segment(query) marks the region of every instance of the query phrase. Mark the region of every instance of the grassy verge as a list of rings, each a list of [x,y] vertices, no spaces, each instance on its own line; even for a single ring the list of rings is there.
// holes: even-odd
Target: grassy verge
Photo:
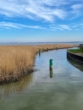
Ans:
[[[42,53],[43,51],[47,51],[47,47],[49,52],[49,50],[52,50],[56,49],[57,46],[59,50],[60,47],[61,48],[65,48],[74,47],[75,45],[59,44],[53,44],[51,45],[45,45],[29,46],[0,46],[0,83],[7,83],[12,82],[18,80],[19,80],[19,78],[23,76],[28,74],[33,71],[33,67],[36,54],[37,54],[39,49],[41,49]]]
[[[82,53],[83,51],[82,49],[69,49],[68,51],[75,53]]]

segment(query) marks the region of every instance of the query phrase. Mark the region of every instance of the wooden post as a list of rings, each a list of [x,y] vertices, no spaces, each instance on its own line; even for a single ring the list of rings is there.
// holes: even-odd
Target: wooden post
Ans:
[[[38,53],[39,51],[39,58],[40,56],[41,50],[39,49]]]
[[[48,51],[48,47],[46,50]]]
[[[40,53],[41,52],[40,48],[38,52]]]
[[[49,66],[50,78],[53,78],[53,67],[52,69],[53,63],[53,59],[50,59],[49,62]]]
[[[49,64],[50,68],[49,66],[50,70],[52,70],[53,62],[52,58],[51,60],[50,58]]]
[[[56,51],[58,48],[59,47],[56,47]]]

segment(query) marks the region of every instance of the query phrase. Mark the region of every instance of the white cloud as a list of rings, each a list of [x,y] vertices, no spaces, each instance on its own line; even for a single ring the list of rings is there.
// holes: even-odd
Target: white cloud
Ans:
[[[83,10],[82,12],[83,8],[83,3],[81,4],[74,4],[70,7],[72,8],[72,13],[71,11],[73,18],[74,19],[82,15],[83,15]]]
[[[0,22],[0,28],[8,28],[6,29],[14,28],[18,28],[19,29],[24,28],[28,28],[41,29],[46,29],[43,27],[39,26],[35,25],[37,26],[32,26],[20,24],[16,23],[8,22]]]
[[[82,29],[83,27],[83,23],[75,23],[77,24],[73,24],[72,27],[73,29],[78,30]]]
[[[74,4],[72,7],[72,8],[75,12],[77,9],[77,11],[81,9],[82,7],[83,9],[83,4]]]
[[[72,26],[71,29],[69,25],[62,24],[60,25],[51,25],[49,26],[51,30],[54,30],[52,31],[57,30],[61,30],[59,31],[68,30],[72,30]]]
[[[71,30],[70,26],[66,25],[59,25],[62,29]]]
[[[46,21],[55,21],[53,20],[57,17],[60,19],[64,19],[66,16],[66,12],[62,9],[59,8],[59,6],[62,6],[60,5],[65,4],[64,0],[40,0],[42,1],[38,0],[19,0],[21,1],[17,0],[0,0],[0,14],[4,15],[8,17],[25,17],[35,19],[42,19]],[[53,6],[56,8],[51,8],[51,6]]]
[[[70,31],[83,29],[83,23],[73,23],[71,24],[56,24],[58,25],[53,24],[49,25],[50,30],[54,31],[59,30],[59,31],[70,30],[68,31],[72,30]]]
[[[56,20],[56,19],[60,19],[63,20],[68,18],[68,20],[70,16],[70,18],[74,18],[78,17],[81,14],[82,15],[81,11],[82,12],[81,8],[82,10],[83,6],[83,1],[81,0],[68,0],[70,1],[64,0],[19,0],[21,1],[17,0],[0,0],[0,15],[4,15],[4,17],[10,17],[15,18],[20,17],[32,19],[39,20],[47,21],[52,22]],[[77,3],[78,1],[79,3],[79,4]],[[71,11],[70,9],[71,7]],[[75,16],[76,14],[76,17]]]

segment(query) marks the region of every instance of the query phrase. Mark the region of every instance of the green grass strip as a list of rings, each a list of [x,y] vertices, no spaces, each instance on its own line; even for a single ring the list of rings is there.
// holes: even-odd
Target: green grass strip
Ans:
[[[67,51],[74,53],[82,53],[83,51],[82,49],[70,49]]]

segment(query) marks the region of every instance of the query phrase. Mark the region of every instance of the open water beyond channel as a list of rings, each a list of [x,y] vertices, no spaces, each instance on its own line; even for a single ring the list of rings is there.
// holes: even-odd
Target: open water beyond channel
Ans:
[[[19,81],[14,83],[4,85],[0,85],[0,110],[83,110],[83,69],[82,65],[77,64],[77,63],[67,59],[66,56],[67,49],[63,49],[61,50],[57,50],[41,53],[41,56],[37,55],[35,60],[34,69],[36,69],[36,71],[29,75],[24,77]],[[50,72],[49,69],[49,59],[53,59],[53,71]]]

